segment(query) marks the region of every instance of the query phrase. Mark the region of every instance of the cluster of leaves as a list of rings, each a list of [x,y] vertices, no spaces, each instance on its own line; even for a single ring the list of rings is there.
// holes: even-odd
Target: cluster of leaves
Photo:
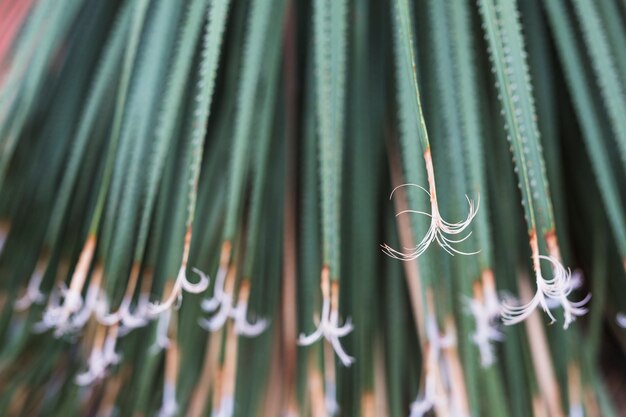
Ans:
[[[492,416],[615,416],[615,408],[601,367],[601,352],[609,352],[618,371],[626,349],[623,285],[626,251],[626,2],[619,0],[478,0],[355,1],[345,0],[0,0],[0,415],[193,416]]]

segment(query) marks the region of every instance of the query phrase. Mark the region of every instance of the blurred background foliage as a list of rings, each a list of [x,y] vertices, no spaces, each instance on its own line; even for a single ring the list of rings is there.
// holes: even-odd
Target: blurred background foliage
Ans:
[[[626,259],[626,5],[623,0],[388,0],[0,0],[0,416],[405,416],[582,417],[626,415],[623,397],[626,344],[624,286]]]

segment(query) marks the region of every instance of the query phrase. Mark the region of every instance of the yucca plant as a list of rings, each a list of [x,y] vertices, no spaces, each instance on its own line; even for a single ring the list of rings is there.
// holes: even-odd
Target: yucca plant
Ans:
[[[626,371],[626,305],[623,300],[626,261],[626,3],[618,0],[449,0],[310,0],[0,0],[0,416],[391,416],[591,417],[624,415],[619,391]]]

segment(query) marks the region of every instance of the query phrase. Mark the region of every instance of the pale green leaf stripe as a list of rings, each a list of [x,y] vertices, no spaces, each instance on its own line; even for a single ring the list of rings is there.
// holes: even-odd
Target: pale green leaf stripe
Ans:
[[[317,105],[320,168],[322,231],[322,260],[330,269],[331,279],[337,279],[340,271],[340,197],[343,138],[343,128],[345,88],[346,42],[346,18],[347,8],[345,0],[315,0],[313,18]]]
[[[456,77],[458,85],[457,92],[462,125],[462,135],[465,154],[464,160],[466,165],[468,180],[468,187],[466,192],[472,192],[472,197],[480,198],[480,209],[476,214],[474,230],[478,253],[477,258],[481,269],[492,268],[493,257],[492,250],[489,201],[487,183],[485,175],[485,153],[483,147],[483,128],[479,112],[479,96],[477,88],[475,47],[468,6],[465,0],[450,1],[448,6],[451,14],[452,32],[454,43]]]
[[[456,94],[458,88],[455,76],[455,65],[452,58],[454,47],[450,34],[449,11],[445,3],[432,0],[428,2],[429,17],[431,28],[431,54],[428,61],[431,65],[432,77],[435,87],[431,101],[434,102],[431,126],[439,126],[435,147],[436,151],[433,157],[436,171],[440,174],[438,185],[438,197],[441,205],[446,207],[446,212],[455,217],[462,217],[467,203],[462,193],[467,187],[466,173],[463,159],[462,124]],[[439,303],[443,308],[441,317],[450,313],[454,303],[452,288],[460,294],[471,297],[471,282],[478,277],[477,263],[475,259],[462,256],[451,260],[438,258],[439,273],[447,279],[438,281],[436,288],[446,295],[446,302]],[[468,395],[473,408],[477,403],[476,396],[471,392],[473,387],[468,387]],[[471,380],[475,369],[469,369],[473,363],[467,365],[465,377]],[[464,273],[454,276],[451,272],[453,266],[463,269]],[[461,326],[461,332],[468,330],[468,326]],[[463,355],[468,354],[465,343]],[[465,360],[470,361],[471,356],[466,356]]]
[[[614,56],[620,79],[623,87],[626,82],[626,47],[626,25],[623,24],[625,15],[620,15],[620,11],[616,0],[606,0],[602,1],[597,1],[596,3],[602,16],[605,29],[611,48],[611,52]]]
[[[103,245],[102,257],[106,257],[109,243],[114,232],[122,194],[124,190],[125,180],[125,175],[131,165],[132,145],[137,142],[133,140],[123,140],[123,138],[134,138],[138,126],[133,122],[136,117],[135,108],[130,108],[127,115],[122,123],[117,149],[114,155],[113,167],[111,171],[112,176],[107,190],[101,190],[107,193],[103,216],[104,218],[101,228],[99,231]],[[111,146],[111,142],[109,137],[109,146]],[[129,93],[129,101],[131,100]]]
[[[127,269],[133,256],[133,246],[141,202],[141,186],[147,180],[143,162],[154,146],[160,146],[153,138],[153,127],[161,101],[161,86],[166,76],[167,67],[159,64],[169,61],[174,44],[176,30],[182,6],[178,3],[159,1],[155,5],[146,24],[145,38],[136,65],[137,73],[143,75],[132,79],[131,92],[127,105],[127,111],[134,117],[125,123],[132,123],[134,128],[131,136],[123,135],[119,140],[132,142],[129,166],[123,171],[114,172],[114,176],[123,176],[124,189],[121,195],[119,211],[115,219],[115,232],[113,236],[111,252],[106,264],[107,284],[112,289],[125,276],[124,269]]]
[[[138,145],[139,141],[132,139],[136,136],[139,126],[135,121],[138,116],[137,112],[138,106],[129,105],[136,99],[132,97],[138,93],[132,87],[134,69],[141,61],[140,52],[143,46],[142,36],[150,5],[149,1],[144,5],[135,3],[130,5],[132,19],[128,42],[124,48],[125,52],[122,70],[117,88],[112,126],[108,139],[107,151],[104,161],[104,170],[98,192],[96,206],[91,221],[91,233],[99,232],[101,241],[99,255],[103,259],[107,258],[111,246],[117,221],[120,204],[125,187],[126,174],[132,165],[133,145]],[[104,221],[99,221],[103,215]]]
[[[566,260],[572,259],[570,255],[571,250],[567,242],[571,241],[567,225],[568,217],[571,213],[567,199],[568,195],[564,183],[563,167],[565,159],[561,151],[561,136],[567,131],[560,124],[558,99],[563,96],[558,95],[559,90],[557,69],[557,62],[550,42],[545,41],[550,38],[547,20],[541,8],[541,0],[529,0],[519,3],[519,5],[528,54],[528,62],[530,73],[533,83],[533,95],[536,105],[536,112],[540,115],[538,122],[544,158],[553,206],[555,223],[562,258]]]
[[[240,218],[244,184],[247,170],[249,152],[248,151],[251,142],[253,117],[255,109],[255,97],[258,89],[259,69],[264,59],[266,51],[264,47],[270,21],[273,0],[254,0],[249,10],[247,32],[244,43],[244,53],[242,65],[242,73],[239,85],[233,147],[232,149],[227,203],[227,215],[223,237],[223,241],[232,241],[235,237],[237,223]]]
[[[433,59],[432,65],[435,70],[435,77],[438,95],[437,100],[440,104],[437,109],[443,120],[439,144],[446,153],[448,163],[446,168],[449,174],[447,181],[453,194],[448,200],[455,216],[459,214],[463,201],[457,197],[467,188],[465,171],[463,159],[463,145],[461,141],[461,116],[457,103],[456,91],[455,64],[452,58],[453,48],[450,36],[449,14],[445,3],[437,0],[429,0],[430,20],[432,24],[431,32],[433,49],[432,53]]]
[[[341,192],[343,181],[343,155],[345,136],[345,122],[346,115],[345,108],[346,86],[347,42],[348,0],[330,0],[332,18],[331,31],[332,61],[331,77],[333,98],[333,103],[330,109],[333,120],[332,125],[335,137],[334,151],[336,179],[332,190],[334,203],[334,209],[337,225],[329,236],[332,240],[330,265],[334,267],[336,277],[341,272],[341,261],[342,257],[340,236],[342,232],[341,223]]]
[[[189,174],[189,193],[186,226],[190,228],[194,220],[198,183],[202,160],[204,139],[206,135],[207,123],[209,118],[220,54],[230,4],[230,0],[211,0],[208,12],[206,27],[204,36],[198,85],[197,106],[193,116],[193,128],[191,136],[191,168]]]
[[[499,4],[497,10],[493,0],[480,0],[479,5],[486,37],[489,44],[489,52],[496,78],[501,103],[519,182],[528,230],[530,234],[538,227],[543,234],[553,231],[554,225],[552,207],[542,154],[531,87],[515,2],[504,1]]]
[[[129,28],[131,15],[131,7],[125,6],[121,11],[105,47],[89,94],[87,98],[83,113],[80,119],[62,180],[57,192],[57,196],[46,233],[45,244],[52,247],[57,240],[72,194],[72,190],[75,186],[81,164],[97,118],[101,116],[105,98],[117,75]]]
[[[257,114],[256,129],[258,136],[253,163],[253,174],[249,214],[248,229],[246,235],[246,247],[243,272],[245,278],[251,279],[258,246],[259,229],[262,221],[264,194],[267,190],[269,157],[270,146],[272,142],[272,129],[274,125],[277,99],[278,73],[280,66],[281,48],[273,47],[279,43],[282,25],[271,25],[265,48],[268,52],[261,69],[260,85],[264,87],[259,93],[256,101],[260,110]],[[279,5],[274,5],[273,17],[279,19],[282,15],[284,1],[278,1]]]
[[[330,38],[328,25],[331,19],[328,0],[313,0],[313,39],[316,104],[318,149],[319,155],[319,165],[321,209],[322,249],[322,261],[326,266],[331,262],[333,234],[338,233],[337,214],[333,209],[333,183],[336,179],[333,155],[334,151],[332,132],[331,100],[330,59]],[[331,269],[331,274],[335,276],[334,265],[329,265]]]
[[[370,22],[374,19],[387,19],[368,2],[356,2],[351,10],[353,19],[348,32],[350,48],[349,65],[351,77],[346,80],[349,111],[346,115],[347,124],[345,144],[346,164],[343,190],[342,221],[345,226],[342,261],[344,276],[358,277],[358,285],[348,289],[350,297],[346,297],[346,311],[350,311],[354,322],[359,323],[351,346],[345,346],[364,363],[371,363],[374,359],[375,346],[371,343],[376,331],[376,319],[382,312],[379,301],[371,298],[377,289],[379,267],[386,257],[372,256],[361,256],[375,248],[380,239],[377,227],[362,227],[366,225],[378,225],[381,213],[380,204],[382,195],[380,185],[384,184],[386,190],[389,185],[387,181],[381,182],[385,169],[383,156],[385,143],[380,134],[386,116],[384,111],[378,110],[387,106],[386,84],[371,82],[379,77],[383,78],[388,62],[379,62],[372,58],[380,56],[380,46],[371,42],[372,31]],[[355,372],[354,387],[360,393],[373,392],[375,383],[374,370],[369,366],[363,366]],[[402,277],[386,275],[389,282],[394,281],[394,288],[403,286]],[[355,406],[351,415],[358,415],[367,410]],[[384,224],[389,224],[393,219],[389,216],[385,216]],[[397,273],[403,265],[395,263]],[[388,228],[391,239],[394,228]]]
[[[160,184],[167,155],[167,151],[175,139],[175,129],[178,116],[185,94],[187,81],[193,61],[198,39],[201,32],[208,0],[194,0],[189,3],[178,41],[173,63],[164,94],[158,122],[155,133],[155,140],[148,168],[147,180],[145,192],[146,194],[141,215],[139,230],[136,244],[134,261],[140,261],[145,251],[145,246],[158,189]]]
[[[126,105],[129,87],[137,53],[144,21],[148,10],[149,0],[138,0],[134,3],[133,16],[129,39],[124,56],[124,60],[115,106],[115,110],[107,152],[105,158],[105,165],[101,184],[99,190],[94,215],[93,213],[89,232],[95,234],[98,229],[106,201],[107,193],[111,180],[119,142],[126,109]]]
[[[609,117],[611,127],[619,148],[624,165],[626,166],[626,98],[624,94],[624,86],[620,82],[613,56],[611,53],[607,38],[594,1],[590,0],[574,0],[574,8],[582,29],[583,37],[594,73],[603,99],[604,107]]]
[[[205,178],[212,183],[211,187],[215,187],[215,180],[221,176],[223,184],[219,186],[224,190],[225,197],[224,201],[227,203],[229,182],[227,177],[223,173],[229,173],[231,160],[227,157],[232,151],[233,121],[236,114],[239,96],[238,86],[241,79],[243,53],[226,53],[224,62],[220,64],[218,71],[224,70],[223,79],[218,80],[223,86],[224,95],[220,100],[220,105],[211,110],[211,120],[207,126],[210,127],[210,139],[207,143],[207,149],[210,153],[207,163],[216,158],[221,161],[209,170],[203,170],[201,180]],[[229,31],[228,43],[223,45],[224,51],[238,51],[239,45],[243,45],[247,30],[248,9],[234,6],[236,5],[231,3],[232,11],[232,17],[228,16],[225,36]],[[224,220],[220,228],[220,238],[215,244],[220,245],[224,227]],[[203,186],[202,194],[208,189]]]
[[[621,256],[626,258],[626,221],[624,217],[624,209],[619,197],[619,187],[611,167],[608,151],[605,146],[598,109],[594,104],[593,92],[584,71],[586,59],[577,47],[574,29],[568,18],[565,2],[561,0],[552,0],[544,4],[556,44],[558,53],[573,102],[576,113],[583,132],[583,137],[606,212],[611,225],[612,232],[616,240]]]
[[[138,168],[149,148],[149,119],[154,108],[152,103],[157,103],[156,92],[150,89],[149,85],[155,85],[153,79],[161,73],[153,67],[154,56],[169,49],[169,44],[165,44],[163,25],[171,30],[171,26],[163,23],[165,6],[162,1],[152,2],[152,7],[148,6],[137,48],[133,73],[129,81],[126,100],[124,104],[125,112],[117,141],[118,147],[108,189],[102,191],[107,192],[104,217],[100,231],[101,250],[100,257],[107,260],[107,275],[114,277],[107,279],[107,285],[111,288],[116,277],[123,274],[118,270],[121,259],[126,264],[126,258],[132,251],[128,230],[134,230],[135,216],[128,215],[135,211],[139,201],[139,185],[143,177],[143,171]],[[146,74],[142,77],[137,77],[133,74]],[[109,250],[115,255],[109,257]],[[153,37],[159,38],[155,43]],[[164,43],[163,47],[157,46]]]
[[[414,47],[415,39],[413,31],[410,9],[408,0],[395,0],[394,5],[395,17],[394,24],[400,32],[399,36],[402,47],[402,53],[404,57],[405,72],[410,73],[412,100],[412,117],[419,121],[417,133],[424,152],[430,148],[428,135],[422,109],[417,74],[417,64]]]
[[[321,250],[320,239],[321,221],[319,199],[321,191],[319,185],[318,142],[317,134],[318,126],[316,115],[316,85],[314,62],[314,52],[313,41],[309,39],[309,47],[307,51],[306,67],[304,71],[305,95],[302,106],[303,115],[302,126],[302,133],[303,137],[300,154],[301,175],[298,187],[308,191],[301,194],[298,234],[298,304],[298,328],[306,332],[314,331],[315,326],[311,319],[318,303],[317,299],[319,292],[319,275],[321,268]],[[302,372],[299,386],[303,391],[306,384],[306,374]],[[305,359],[302,363],[307,364]]]
[[[229,184],[223,173],[228,172],[230,161],[225,155],[229,155],[232,151],[232,124],[236,109],[238,94],[237,86],[240,79],[240,73],[242,57],[240,53],[229,53],[224,58],[224,62],[218,65],[224,69],[224,78],[220,81],[224,87],[224,95],[221,99],[219,107],[215,107],[210,116],[211,120],[207,127],[210,137],[206,144],[209,154],[203,163],[202,169],[198,184],[199,188],[198,195],[203,201],[198,201],[194,210],[202,213],[209,207],[214,207],[213,200],[218,187],[223,196],[222,215],[219,224],[219,238],[214,242],[207,242],[207,237],[204,232],[194,233],[190,256],[194,253],[201,253],[202,247],[208,247],[209,253],[219,252],[219,247],[223,233],[226,214],[227,193]],[[247,14],[246,9],[233,6],[231,18],[229,10],[224,34],[230,32],[228,43],[223,45],[224,51],[237,50],[238,46],[242,44],[246,34]],[[200,224],[194,224],[194,230],[204,230]],[[193,242],[199,240],[199,245]],[[207,183],[206,186],[199,183]],[[199,217],[200,222],[203,217]]]

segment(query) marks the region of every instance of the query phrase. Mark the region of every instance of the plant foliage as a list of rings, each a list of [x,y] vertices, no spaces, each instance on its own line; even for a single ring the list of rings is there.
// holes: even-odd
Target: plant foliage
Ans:
[[[414,0],[187,0],[0,0],[0,415],[7,416],[388,416],[615,416],[624,405],[614,393],[626,372],[626,304],[623,299],[626,265],[626,3],[619,0]]]

